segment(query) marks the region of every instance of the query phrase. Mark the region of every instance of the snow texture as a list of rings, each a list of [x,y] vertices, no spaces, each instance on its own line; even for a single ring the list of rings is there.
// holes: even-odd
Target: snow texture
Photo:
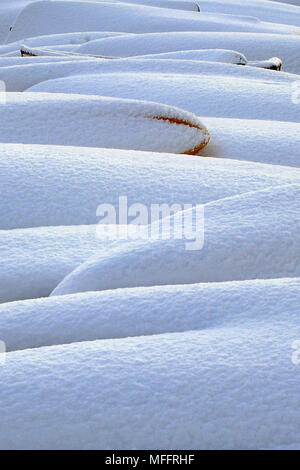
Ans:
[[[38,94],[33,93],[10,93],[3,104],[0,104],[0,111],[3,121],[0,130],[0,141],[9,143],[21,143],[63,145],[143,150],[195,154],[209,142],[209,132],[196,116],[187,112],[161,104],[146,102],[108,98],[96,96],[87,97],[72,95]]]
[[[227,158],[260,162],[278,165],[286,165],[296,167],[300,167],[300,142],[299,123],[247,119],[230,119],[206,117],[202,118],[210,130],[211,138],[209,145],[201,151],[201,155],[210,157]]]
[[[0,144],[0,217],[1,229],[9,229],[45,226],[95,224],[99,221],[96,211],[99,204],[113,204],[117,209],[120,196],[128,196],[128,206],[137,202],[144,204],[149,208],[151,204],[202,204],[219,199],[272,186],[299,183],[300,173],[299,169],[221,159],[201,158],[192,156],[116,150],[12,144]]]
[[[147,59],[166,59],[189,60],[195,60],[231,63],[239,65],[246,65],[247,61],[246,57],[242,54],[236,51],[233,51],[221,49],[200,49],[197,50],[169,52],[158,54],[152,54],[141,56],[138,58]]]
[[[47,297],[62,279],[80,264],[96,253],[102,253],[110,247],[119,246],[122,242],[121,237],[115,237],[114,227],[103,227],[103,237],[95,225],[81,226],[71,226],[43,227],[9,230],[0,230],[0,303],[32,298]],[[106,237],[104,232],[105,228],[107,232]]]
[[[0,81],[8,93],[0,93],[0,392],[1,414],[0,449],[166,449],[270,449],[287,450],[300,449],[299,318],[300,296],[300,168],[300,106],[300,0],[271,1],[265,0],[80,0],[0,0]]]
[[[263,60],[270,57],[276,56],[281,58],[284,62],[284,66],[283,70],[294,73],[300,73],[298,54],[300,39],[299,35],[266,34],[244,33],[236,34],[232,32],[197,32],[177,32],[146,34],[137,34],[126,37],[118,38],[110,38],[92,41],[84,46],[78,48],[77,52],[84,52],[93,54],[124,57],[158,53],[180,51],[195,49],[214,49],[218,48],[236,50],[244,54],[248,60]]]
[[[4,431],[1,435],[0,447],[7,449],[215,449],[234,449],[274,448],[299,442],[299,377],[291,358],[291,344],[299,335],[299,327],[294,314],[285,309],[283,322],[267,321],[251,330],[243,325],[230,328],[222,326],[206,330],[123,339],[115,339],[85,342],[8,353],[1,374],[0,400],[2,404],[2,422]]]
[[[74,50],[82,44],[93,40],[116,36],[128,35],[131,33],[112,32],[104,31],[100,32],[83,32],[67,33],[44,35],[26,38],[26,45],[34,47],[59,47],[63,46],[65,48],[71,47],[75,49]],[[20,56],[20,47],[23,43],[25,38],[22,38],[21,40],[7,44],[0,44],[0,54],[3,55],[12,52],[17,52]]]
[[[248,17],[221,14],[201,13],[194,11],[186,11],[140,5],[132,5],[124,3],[114,3],[47,1],[38,1],[30,4],[22,10],[13,25],[12,30],[7,37],[7,42],[12,42],[30,36],[71,32],[96,31],[117,31],[135,33],[140,33],[186,31],[225,31],[262,33],[299,34],[299,28],[294,26],[264,22]],[[68,17],[68,23],[64,19]]]
[[[189,75],[187,80],[186,74],[134,73],[127,73],[109,73],[67,77],[51,81],[46,81],[29,89],[29,91],[61,93],[95,94],[100,90],[102,95],[141,100],[151,99],[153,101],[183,108],[199,115],[205,116],[229,118],[288,121],[300,122],[300,108],[292,100],[292,90],[289,83],[275,82],[237,77],[230,75],[203,75],[200,80],[198,75]],[[243,68],[226,64],[230,67]],[[161,64],[165,61],[158,60]],[[42,63],[40,67],[47,65]],[[67,63],[63,66],[72,65]],[[114,86],[117,81],[118,87]]]
[[[199,75],[214,80],[216,76],[226,81],[232,79],[234,84],[237,78],[240,81],[263,81],[262,85],[266,86],[266,81],[270,82],[270,86],[277,84],[289,84],[291,98],[291,86],[299,79],[297,75],[286,73],[278,73],[274,71],[251,67],[237,67],[236,65],[201,61],[181,60],[172,60],[168,59],[164,60],[151,59],[147,60],[134,58],[123,60],[113,60],[89,57],[84,61],[80,55],[78,61],[76,56],[70,64],[63,61],[64,57],[61,58],[61,63],[32,63],[27,65],[25,58],[22,66],[4,66],[0,68],[0,79],[5,81],[7,91],[23,91],[41,82],[53,79],[78,75],[94,75],[98,74],[99,78],[104,74],[113,73],[117,73],[121,74],[130,73],[137,75],[144,74],[165,75],[173,79],[178,76],[186,81],[191,77],[197,76],[199,82]],[[86,81],[86,76],[81,79]]]
[[[281,23],[300,26],[300,14],[299,9],[294,6],[290,5],[277,4],[273,1],[265,0],[248,0],[245,2],[240,2],[240,0],[201,0],[200,4],[201,6],[201,11],[213,13],[217,12],[226,14],[245,15],[256,17],[262,21]],[[289,3],[300,4],[300,0],[289,0]]]
[[[178,239],[174,235],[165,240],[162,235],[159,240],[150,239],[137,242],[135,246],[123,247],[116,251],[93,257],[77,268],[63,280],[61,284],[53,291],[52,295],[63,295],[73,293],[117,288],[174,284],[187,284],[191,283],[287,277],[295,277],[300,275],[300,262],[299,258],[300,242],[298,235],[300,217],[298,200],[300,193],[300,185],[289,185],[245,194],[209,203],[204,206],[204,221],[197,219],[196,207],[190,210],[194,215],[174,219],[174,224],[180,226],[188,219],[193,225],[193,229],[189,229],[189,237]],[[201,244],[203,237],[204,241],[203,249]]]
[[[0,306],[0,327],[1,337],[5,342],[8,351],[32,348],[83,341],[150,335],[193,330],[210,331],[217,328],[235,328],[241,326],[253,331],[267,322],[278,325],[283,324],[289,318],[291,323],[290,327],[300,328],[297,319],[300,306],[300,279],[266,280],[219,283],[211,283],[112,290],[99,292],[92,292],[7,303]]]
[[[199,7],[197,3],[192,0],[63,0],[66,1],[72,1],[72,3],[77,1],[81,3],[94,1],[92,3],[126,3],[142,5],[146,5],[163,8],[168,8],[178,10],[195,11],[199,12]]]

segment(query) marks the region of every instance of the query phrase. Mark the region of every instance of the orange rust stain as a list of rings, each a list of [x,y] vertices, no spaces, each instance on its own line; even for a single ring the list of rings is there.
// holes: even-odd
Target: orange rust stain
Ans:
[[[198,154],[209,142],[209,137],[208,140],[204,142],[203,142],[198,146],[197,146],[190,150],[183,152],[183,154],[190,155],[194,155],[194,156]]]
[[[171,123],[188,126],[192,128],[195,128],[199,130],[204,131],[205,137],[206,135],[206,140],[204,141],[199,145],[193,148],[182,153],[183,154],[192,155],[196,155],[209,143],[210,139],[210,135],[209,131],[205,128],[202,128],[185,120],[181,120],[181,119],[162,116],[154,116],[152,119],[167,121]]]
[[[183,120],[176,118],[167,117],[163,116],[154,116],[152,119],[167,121],[171,123],[173,123],[181,125],[187,125],[187,126],[201,130],[205,130],[198,126],[189,122],[190,121]]]

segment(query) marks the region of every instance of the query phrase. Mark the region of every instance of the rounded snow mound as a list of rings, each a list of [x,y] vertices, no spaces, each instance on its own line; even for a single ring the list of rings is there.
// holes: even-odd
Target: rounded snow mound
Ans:
[[[298,254],[300,249],[300,243],[297,235],[300,219],[299,210],[297,201],[300,193],[300,185],[294,184],[249,193],[205,204],[200,211],[198,206],[171,217],[170,224],[162,224],[161,236],[152,237],[152,226],[149,227],[147,238],[133,246],[125,246],[114,252],[108,251],[105,255],[92,257],[69,274],[56,288],[51,295],[62,295],[127,287],[141,287],[159,285],[189,284],[203,282],[214,282],[253,279],[266,279],[284,277],[296,277],[300,275],[300,266]]]
[[[6,102],[0,105],[1,114],[3,118],[3,123],[0,130],[0,142],[81,146],[153,151],[195,155],[209,143],[209,133],[198,117],[191,113],[172,106],[152,102],[96,96],[86,96],[67,94],[27,93],[10,93],[7,97]]]

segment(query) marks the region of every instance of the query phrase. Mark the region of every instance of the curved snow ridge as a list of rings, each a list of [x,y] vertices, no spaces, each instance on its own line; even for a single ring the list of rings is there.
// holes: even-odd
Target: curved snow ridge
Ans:
[[[22,9],[28,4],[30,0],[2,0],[0,6],[0,44],[4,41],[7,36],[10,27]]]
[[[48,296],[57,285],[68,274],[84,261],[96,253],[101,254],[109,248],[120,247],[122,243],[128,243],[127,237],[122,237],[122,228],[118,225],[118,233],[115,226],[103,226],[101,232],[96,225],[78,226],[41,227],[10,230],[0,230],[0,303]],[[132,231],[135,226],[130,226]]]
[[[251,329],[238,327],[159,335],[122,339],[93,341],[7,353],[5,365],[0,368],[1,385],[0,394],[2,427],[0,433],[0,447],[6,449],[220,449],[234,449],[272,448],[300,441],[299,420],[299,376],[291,359],[293,342],[299,337],[299,324],[290,324],[288,314],[287,319],[273,325],[271,321]]]
[[[0,68],[5,67],[24,66],[32,64],[32,65],[41,64],[51,64],[59,62],[62,63],[74,61],[74,57],[70,56],[38,56],[40,57],[34,56],[28,56],[24,57],[20,56],[20,52],[19,50],[17,56],[0,56]],[[76,61],[86,61],[86,57],[76,56]]]
[[[165,59],[188,60],[193,60],[234,64],[239,65],[247,65],[247,60],[244,55],[236,51],[221,49],[203,49],[201,50],[179,51],[167,53],[134,56],[135,59]],[[83,58],[92,58],[97,59],[101,58],[110,59],[118,59],[118,57],[112,57],[93,55],[84,53],[80,54],[74,50],[70,52],[68,48],[63,49],[64,46],[54,46],[54,48],[49,48],[43,47],[33,48],[23,44],[20,48],[21,55],[27,57],[59,56],[63,56],[75,59],[82,57]],[[5,65],[5,61],[3,61],[3,65]],[[282,64],[280,61],[280,67]]]
[[[190,149],[180,153],[191,155],[196,155],[208,144],[210,140],[210,136],[209,132],[201,122],[196,116],[192,116],[191,113],[184,112],[180,117],[180,113],[178,113],[178,117],[166,116],[161,116],[157,115],[153,116],[146,116],[151,119],[168,122],[168,123],[188,127],[192,129],[195,129],[201,132],[201,137],[202,141]],[[186,115],[186,118],[189,114],[190,121],[184,118]],[[149,149],[139,149],[142,150],[151,150]],[[167,114],[167,112],[164,113]]]
[[[0,229],[9,229],[44,226],[96,224],[100,221],[96,214],[97,207],[102,204],[112,204],[115,208],[119,207],[119,197],[126,196],[128,200],[128,207],[137,202],[144,204],[149,211],[152,204],[200,204],[230,196],[268,187],[300,182],[300,173],[298,169],[249,162],[154,153],[111,149],[104,149],[13,144],[0,144]]]
[[[132,0],[93,0],[93,4],[94,3],[126,3],[151,6],[177,10],[194,11],[199,12],[200,10],[198,5],[195,1],[191,0]],[[68,1],[84,3],[86,1],[90,3],[92,0],[63,0]]]
[[[236,51],[221,49],[202,49],[197,50],[193,50],[181,51],[169,52],[154,54],[135,56],[135,58],[144,59],[165,59],[188,60],[193,60],[208,61],[230,63],[240,65],[246,65],[247,61],[246,57],[242,54]]]
[[[150,96],[153,101],[178,107],[203,116],[231,118],[236,119],[252,119],[296,122],[300,122],[300,109],[292,100],[293,92],[290,83],[268,81],[259,79],[254,80],[228,75],[196,75],[153,73],[118,72],[117,73],[87,74],[66,77],[42,82],[29,89],[30,92],[63,94],[72,93],[87,95],[96,95],[101,90],[101,95],[130,99],[148,100]],[[231,65],[230,67],[243,68]],[[239,146],[235,152],[238,153]],[[117,88],[114,83],[118,83]]]
[[[5,142],[58,145],[73,145],[94,147],[156,151],[175,153],[197,154],[209,141],[209,132],[197,117],[188,112],[157,103],[133,100],[127,100],[96,96],[63,95],[31,93],[9,93],[6,98],[5,103],[0,104],[0,110],[3,121],[0,131],[0,141]]]
[[[98,292],[92,292],[7,303],[0,306],[0,335],[6,346],[7,351],[34,348],[82,341],[150,335],[184,331],[242,327],[254,330],[269,323],[275,326],[290,321],[290,327],[297,326],[300,303],[300,279],[273,279],[236,282],[152,287],[114,290]]]
[[[46,46],[50,47],[57,46],[64,46],[68,47],[73,46],[74,50],[82,44],[93,40],[105,38],[115,36],[129,35],[130,33],[104,31],[98,32],[87,31],[83,32],[66,33],[45,35],[30,37],[26,37],[26,45],[33,47],[41,47]],[[16,52],[20,53],[20,48],[24,42],[25,38],[20,39],[20,40],[6,44],[0,44],[0,55]]]
[[[11,32],[7,36],[6,42],[12,42],[30,36],[86,31],[115,31],[119,29],[123,32],[136,33],[179,31],[222,31],[268,33],[279,33],[284,35],[297,34],[299,28],[282,24],[262,22],[248,22],[238,17],[231,15],[204,13],[199,14],[195,11],[185,11],[141,5],[120,3],[100,3],[90,2],[86,3],[55,1],[40,1],[28,5],[21,12],[13,24]],[[68,23],[63,19],[68,17]]]
[[[98,259],[93,257],[77,268],[60,283],[51,295],[63,295],[72,293],[130,287],[241,280],[263,278],[296,277],[300,275],[300,263],[299,256],[300,244],[299,231],[300,215],[297,201],[300,195],[300,185],[289,185],[245,194],[206,204],[203,213],[196,208],[186,211],[185,217],[173,216],[175,229],[189,230],[188,235],[179,239],[171,231],[168,240],[162,237],[158,240],[149,239],[128,247],[123,247]],[[193,227],[183,225],[188,220]]]
[[[285,71],[295,73],[300,73],[298,54],[300,39],[299,35],[264,34],[247,33],[221,32],[217,30],[213,32],[187,31],[183,32],[153,33],[136,34],[121,38],[111,38],[95,40],[78,47],[77,52],[90,54],[123,57],[131,57],[139,55],[154,54],[189,50],[208,49],[225,49],[236,50],[244,54],[248,60],[264,60],[269,57],[277,56],[283,60],[283,67]]]
[[[201,151],[201,155],[206,157],[223,158],[252,161],[278,165],[286,165],[296,167],[300,167],[300,154],[299,150],[300,146],[299,123],[250,119],[230,119],[206,117],[201,117],[210,130],[211,140],[207,147]]]
[[[203,11],[212,12],[237,14],[244,15],[242,14],[252,15],[258,18],[262,21],[281,23],[300,26],[300,14],[299,9],[292,5],[272,2],[264,0],[249,0],[246,2],[241,3],[236,0],[228,0],[224,1],[214,0],[201,0],[201,8]],[[289,3],[300,4],[299,0],[288,0]]]
[[[165,75],[182,75],[186,82],[189,77],[196,75],[199,81],[199,76],[208,76],[212,81],[216,75],[229,78],[235,78],[241,81],[247,80],[247,82],[255,80],[256,84],[259,81],[282,84],[285,83],[293,84],[299,77],[292,74],[282,72],[280,74],[274,71],[253,67],[238,67],[234,64],[186,60],[162,59],[137,59],[133,58],[114,60],[87,58],[83,60],[81,55],[78,61],[75,56],[72,61],[65,60],[62,56],[60,63],[52,63],[49,56],[50,63],[27,63],[25,57],[23,63],[13,66],[2,66],[0,69],[0,79],[6,82],[7,91],[22,91],[27,90],[31,87],[45,81],[76,75],[91,75],[109,73],[119,73],[119,76],[125,73],[141,73]]]

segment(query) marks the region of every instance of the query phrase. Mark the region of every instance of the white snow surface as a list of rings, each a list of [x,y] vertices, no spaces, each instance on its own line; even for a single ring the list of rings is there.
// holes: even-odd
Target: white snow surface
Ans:
[[[126,37],[118,38],[111,38],[96,40],[81,46],[76,50],[81,53],[83,52],[94,54],[121,57],[125,57],[166,52],[170,52],[196,49],[214,49],[218,48],[234,50],[241,52],[246,56],[248,60],[262,60],[276,56],[281,58],[284,61],[283,70],[294,73],[300,73],[298,54],[300,39],[299,35],[265,34],[224,32],[215,32],[209,31],[205,32],[187,31],[185,32],[153,33],[154,34],[137,34]]]
[[[234,159],[260,162],[278,165],[286,165],[296,167],[300,167],[300,140],[299,123],[273,121],[250,119],[231,119],[204,117],[203,120],[209,128],[211,137],[210,144],[200,152],[202,156],[218,158],[229,158]]]
[[[223,49],[198,49],[200,50],[181,51],[169,52],[158,54],[150,54],[141,56],[137,56],[142,59],[166,59],[189,60],[195,60],[219,62],[230,63],[241,65],[246,65],[247,61],[246,57],[242,54],[236,51],[232,51]]]
[[[76,226],[37,227],[33,228],[9,230],[0,230],[0,303],[26,299],[30,299],[49,296],[51,292],[64,277],[95,253],[102,253],[109,248],[120,246],[122,242],[120,227],[119,237],[115,236],[114,226],[102,227],[103,231],[102,235],[95,225]],[[104,230],[108,230],[105,237]],[[123,242],[128,242],[125,237]]]
[[[256,17],[263,21],[296,25],[300,26],[300,14],[299,9],[294,6],[275,3],[269,0],[249,0],[242,2],[239,0],[201,0],[200,4],[201,6],[201,11],[214,13],[215,12],[228,14],[245,15]],[[289,3],[300,4],[300,0],[289,0]]]
[[[89,31],[117,31],[133,33],[169,32],[178,31],[225,31],[262,33],[299,34],[299,28],[294,26],[264,22],[252,17],[206,13],[201,13],[194,11],[186,11],[132,4],[120,3],[114,3],[47,1],[38,1],[30,4],[21,11],[7,37],[7,42],[13,42],[25,37],[59,33]],[[68,18],[67,23],[64,18]]]
[[[281,0],[280,1],[280,3],[290,4],[298,6],[300,6],[300,0]],[[279,1],[279,0],[272,0],[276,2]]]
[[[279,73],[275,71],[252,67],[238,67],[232,64],[213,62],[186,60],[174,60],[167,59],[163,60],[151,59],[147,60],[134,58],[115,60],[103,58],[86,57],[84,61],[81,56],[74,56],[72,63],[64,63],[65,56],[59,56],[62,62],[58,64],[36,63],[27,63],[24,57],[23,66],[10,66],[9,62],[12,58],[8,58],[7,66],[5,66],[6,57],[2,58],[2,65],[0,69],[0,76],[1,80],[5,81],[7,91],[23,91],[34,85],[47,80],[75,75],[91,75],[111,73],[133,73],[137,74],[144,73],[178,75],[193,76],[218,76],[251,80],[260,80],[267,81],[271,83],[285,83],[294,84],[298,77],[297,75],[283,72]],[[49,55],[49,62],[51,58]]]
[[[254,279],[266,279],[274,277],[299,277],[300,269],[299,255],[300,243],[297,233],[300,221],[298,202],[300,185],[289,185],[250,193],[209,203],[204,206],[204,223],[193,216],[193,228],[190,232],[194,238],[179,239],[174,238],[154,240],[150,237],[145,241],[141,241],[134,246],[122,247],[116,251],[91,258],[68,275],[54,291],[52,295],[60,295],[97,290],[102,290],[123,287],[132,287],[171,284],[189,284],[197,282],[209,282]],[[202,249],[198,246],[204,238],[204,245]],[[182,216],[180,221],[176,220],[178,224],[183,224],[184,220]],[[195,213],[196,209],[189,210]]]
[[[9,29],[12,25],[18,15],[22,10],[25,7],[33,0],[1,0],[0,7],[0,43],[2,43],[6,38],[9,32]]]
[[[138,201],[149,209],[151,204],[200,204],[268,187],[298,183],[300,178],[300,169],[223,159],[203,158],[193,156],[120,150],[12,144],[0,144],[0,202],[0,229],[9,229],[45,226],[94,224],[99,222],[96,212],[98,205],[105,203],[118,207],[120,196],[126,196],[130,206]],[[38,194],[39,204],[35,203]]]
[[[291,345],[299,333],[298,324],[286,309],[283,314],[286,319],[278,322],[267,321],[250,330],[242,325],[232,327],[222,326],[206,330],[122,339],[114,339],[85,342],[8,353],[1,371],[2,384],[0,394],[3,428],[0,444],[1,448],[36,449],[202,449],[234,449],[272,448],[299,442],[299,378],[291,359]]]
[[[290,83],[265,81],[257,77],[249,80],[245,77],[229,75],[195,75],[160,73],[135,73],[112,73],[81,75],[46,81],[27,90],[31,92],[75,93],[87,95],[94,95],[101,90],[101,95],[123,98],[142,100],[149,98],[153,101],[179,107],[204,116],[230,118],[287,121],[300,122],[300,108],[292,100],[292,91]],[[229,67],[242,68],[234,65],[225,64]],[[65,67],[72,65],[66,62]],[[40,68],[48,64],[40,64]],[[163,65],[164,61],[158,60]],[[114,86],[117,81],[118,87]],[[54,67],[60,64],[53,64]]]
[[[245,0],[0,0],[0,92],[0,124],[0,392],[1,414],[0,449],[138,449],[246,449],[300,450],[300,326],[299,321],[300,293],[300,171],[299,167],[300,147],[300,0]],[[259,68],[278,59],[282,71]],[[23,51],[40,57],[22,57]]]
[[[300,193],[300,185],[288,185],[245,194],[209,203],[204,206],[204,222],[196,218],[196,207],[189,211],[195,215],[188,219],[194,226],[189,231],[189,237],[178,239],[174,236],[164,239],[155,240],[149,236],[149,240],[140,241],[133,246],[123,247],[116,251],[93,257],[77,268],[63,280],[61,284],[53,291],[52,295],[63,295],[73,293],[117,288],[174,284],[185,284],[201,282],[209,282],[287,277],[296,277],[300,275],[300,262],[299,258],[300,242],[298,235],[300,216],[298,200]],[[182,217],[173,221],[181,227],[186,219]]]
[[[5,82],[7,91],[23,91],[41,82],[63,77],[89,75],[98,80],[105,74],[133,74],[138,77],[144,74],[153,74],[159,76],[164,75],[173,79],[184,79],[186,83],[189,78],[197,77],[200,84],[199,76],[214,81],[215,77],[227,82],[231,80],[246,85],[245,80],[251,84],[253,80],[264,82],[260,84],[266,87],[267,83],[271,86],[278,84],[289,84],[291,99],[292,87],[298,79],[298,75],[287,73],[279,73],[275,71],[252,67],[237,66],[232,64],[200,61],[182,60],[135,59],[135,58],[116,60],[89,58],[83,61],[80,55],[78,61],[76,57],[72,62],[64,62],[63,56],[60,63],[27,63],[24,57],[24,65],[8,66],[3,65],[0,69],[0,79]],[[86,81],[86,77],[80,79]],[[91,86],[90,81],[87,86]],[[121,76],[115,78],[121,79]],[[49,86],[45,84],[40,86]]]
[[[155,7],[168,8],[178,10],[195,11],[199,12],[199,6],[195,1],[191,0],[62,0],[65,1],[70,1],[73,3],[77,1],[81,3],[87,2],[92,3],[90,2],[97,3],[122,3],[131,4],[146,5]],[[53,1],[55,0],[50,0]]]
[[[104,31],[89,32],[81,32],[67,33],[44,35],[39,36],[22,38],[21,40],[7,44],[0,44],[0,54],[3,55],[12,52],[17,52],[20,56],[20,46],[22,46],[25,40],[27,45],[33,47],[58,47],[62,46],[66,48],[72,46],[74,50],[82,44],[91,41],[98,39],[101,39],[114,36],[128,35],[131,33],[127,33]]]
[[[299,330],[298,315],[300,304],[300,278],[296,279],[258,280],[252,281],[166,286],[111,290],[99,292],[90,292],[39,299],[5,303],[0,306],[0,332],[8,351],[92,340],[141,336],[193,330],[209,331],[218,328],[233,328],[241,326],[254,330],[268,322],[279,325],[284,323],[288,317],[292,326]]]
[[[143,150],[179,153],[195,153],[195,149],[205,146],[209,140],[209,134],[206,128],[196,116],[188,112],[157,103],[118,99],[95,96],[86,97],[68,94],[64,95],[27,93],[9,93],[4,103],[0,105],[0,110],[3,120],[0,130],[0,141],[10,143],[21,143],[63,145]]]

